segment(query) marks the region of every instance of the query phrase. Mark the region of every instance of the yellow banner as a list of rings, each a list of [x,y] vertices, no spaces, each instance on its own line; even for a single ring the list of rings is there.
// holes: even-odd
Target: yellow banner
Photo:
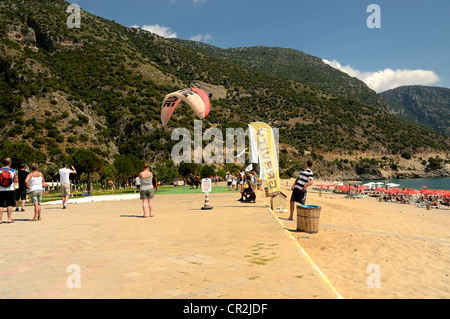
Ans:
[[[275,139],[271,127],[265,123],[261,122],[253,122],[249,125],[254,131],[256,139],[259,160],[261,167],[264,172],[264,176],[267,184],[269,194],[274,195],[278,194],[282,190],[280,189],[279,170],[278,159],[277,155]]]

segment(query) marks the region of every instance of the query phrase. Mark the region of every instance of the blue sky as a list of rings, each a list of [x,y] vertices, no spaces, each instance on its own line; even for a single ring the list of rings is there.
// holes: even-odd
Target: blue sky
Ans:
[[[398,86],[415,84],[450,87],[450,0],[421,1],[417,0],[308,0],[280,0],[276,1],[256,0],[74,0],[81,8],[95,15],[115,21],[125,26],[139,27],[167,37],[175,37],[183,39],[192,39],[223,48],[262,45],[297,49],[323,59],[331,65],[366,82],[373,89],[378,92]],[[380,28],[369,28],[366,20],[377,22],[372,16],[376,11],[367,11],[369,4],[378,4]]]

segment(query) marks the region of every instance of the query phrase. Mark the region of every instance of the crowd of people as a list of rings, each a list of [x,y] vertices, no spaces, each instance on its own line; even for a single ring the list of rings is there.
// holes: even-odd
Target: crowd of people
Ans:
[[[246,202],[255,202],[256,198],[257,182],[258,177],[255,171],[250,171],[246,172],[244,171],[238,171],[235,175],[227,171],[225,178],[227,182],[228,191],[240,191],[241,196],[237,201]]]
[[[42,219],[41,201],[42,201],[43,188],[45,181],[44,175],[38,170],[38,165],[34,163],[30,165],[30,170],[25,163],[21,163],[19,171],[11,168],[11,158],[4,158],[0,173],[0,225],[3,220],[3,209],[6,208],[8,223],[13,223],[12,214],[14,205],[17,211],[25,211],[24,207],[28,195],[34,208],[34,217],[29,221],[38,221]],[[239,171],[235,175],[227,171],[225,179],[227,181],[228,191],[239,191],[241,196],[238,201],[255,203],[258,177],[255,171]],[[153,199],[157,190],[157,178],[150,170],[150,166],[146,163],[136,179],[136,187],[139,192],[142,203],[143,218],[153,217]],[[305,204],[306,198],[306,188],[313,183],[312,163],[307,161],[304,169],[294,183],[292,190],[290,215],[289,219],[293,218],[293,208],[296,202],[301,204]],[[69,200],[71,190],[70,177],[71,174],[78,174],[72,165],[69,169],[67,163],[63,163],[62,167],[59,172],[62,202],[62,208],[67,210],[67,204]],[[198,188],[200,184],[200,177],[197,175],[191,175],[188,180],[188,186]],[[19,209],[19,204],[22,200],[20,210]]]
[[[34,217],[29,221],[38,221],[42,219],[41,208],[43,189],[45,182],[44,175],[38,169],[38,164],[34,163],[28,168],[26,164],[22,162],[19,171],[11,167],[12,162],[10,158],[3,158],[3,165],[0,170],[0,224],[3,224],[3,210],[6,208],[8,224],[14,222],[12,217],[13,207],[16,206],[15,212],[19,211],[19,204],[21,200],[21,207],[20,211],[25,212],[25,204],[28,195],[34,208]],[[67,163],[63,163],[63,167],[59,171],[62,201],[63,205],[62,209],[66,209],[70,194],[70,174],[75,174],[77,173],[74,167],[68,168]]]

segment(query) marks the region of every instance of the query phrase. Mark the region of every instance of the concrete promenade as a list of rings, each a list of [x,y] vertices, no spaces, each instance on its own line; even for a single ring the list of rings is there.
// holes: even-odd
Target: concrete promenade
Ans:
[[[33,216],[33,207],[27,206],[25,212],[13,212],[14,223],[6,223],[6,211],[0,229],[0,298],[19,299],[137,298],[166,299],[246,299],[339,298],[338,293],[330,286],[299,245],[290,235],[267,205],[269,201],[260,191],[255,204],[240,203],[238,192],[226,193],[211,193],[209,197],[212,210],[200,210],[204,203],[204,194],[168,195],[157,195],[154,200],[154,218],[142,218],[141,202],[137,196],[126,196],[124,200],[115,200],[74,203],[71,199],[67,209],[62,209],[61,204],[42,205],[42,221],[29,221]]]

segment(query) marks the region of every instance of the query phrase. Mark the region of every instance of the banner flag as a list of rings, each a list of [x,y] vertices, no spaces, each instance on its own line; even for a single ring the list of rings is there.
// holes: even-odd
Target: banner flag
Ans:
[[[258,163],[258,151],[256,134],[254,130],[253,129],[251,124],[248,124],[249,128],[249,162],[252,163]]]
[[[261,122],[253,122],[249,124],[250,138],[250,145],[252,145],[252,132],[254,137],[255,137],[259,161],[261,169],[260,177],[266,180],[268,191],[270,195],[276,195],[281,191],[280,186],[278,157],[274,135],[271,127],[265,123]]]

